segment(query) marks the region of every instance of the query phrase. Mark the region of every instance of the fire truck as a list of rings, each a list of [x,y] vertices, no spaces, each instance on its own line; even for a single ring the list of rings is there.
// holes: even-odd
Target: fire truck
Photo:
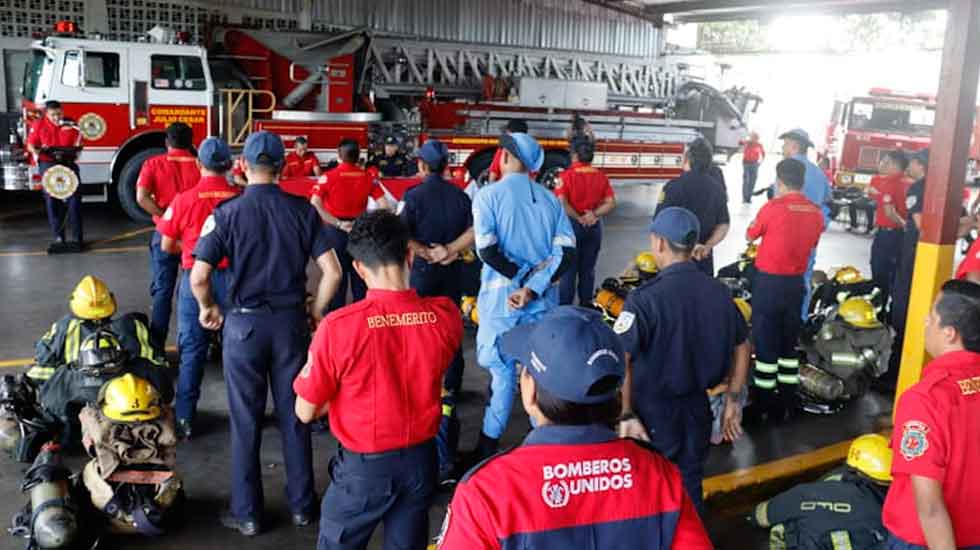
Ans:
[[[503,125],[511,118],[523,118],[547,151],[540,179],[551,180],[568,162],[568,131],[574,114],[583,115],[592,126],[597,146],[595,163],[615,179],[657,181],[679,176],[684,145],[701,134],[713,142],[721,155],[737,149],[746,132],[746,116],[761,100],[738,89],[721,92],[686,74],[681,67],[616,57],[445,42],[429,42],[356,30],[342,33],[282,33],[236,28],[213,29],[205,46],[183,44],[179,34],[157,27],[141,42],[109,41],[82,35],[74,25],[59,24],[54,34],[33,43],[33,57],[25,74],[20,140],[4,153],[4,189],[40,189],[39,180],[21,146],[47,100],[61,101],[66,117],[78,123],[83,139],[78,164],[86,200],[107,200],[116,196],[124,211],[135,220],[150,219],[135,201],[135,183],[144,160],[164,152],[164,128],[177,120],[191,125],[196,143],[213,134],[223,137],[233,148],[240,147],[251,132],[264,129],[280,135],[288,148],[302,135],[323,165],[336,159],[336,147],[342,138],[355,138],[365,150],[377,150],[386,135],[401,136],[408,147],[431,136],[445,140],[452,152],[452,166],[476,180],[489,164]]]

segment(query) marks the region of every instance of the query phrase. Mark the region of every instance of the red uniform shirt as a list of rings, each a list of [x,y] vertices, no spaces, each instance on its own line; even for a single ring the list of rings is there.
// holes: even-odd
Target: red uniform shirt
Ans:
[[[965,256],[958,268],[956,274],[956,279],[965,279],[968,274],[976,272],[980,272],[980,239],[977,239],[972,243]]]
[[[792,192],[771,200],[763,206],[750,226],[747,233],[749,240],[753,241],[762,237],[755,263],[757,268],[769,274],[778,275],[801,275],[805,273],[810,255],[816,247],[824,227],[823,212],[800,192]]]
[[[318,407],[329,403],[329,423],[333,434],[345,449],[361,453],[372,453],[404,448],[432,439],[437,433],[441,417],[441,389],[443,376],[461,342],[463,330],[459,310],[450,299],[443,297],[419,297],[414,290],[396,291],[369,290],[365,299],[329,314],[319,325],[310,348],[308,362],[294,383],[295,394]]]
[[[44,116],[32,124],[27,143],[39,150],[45,147],[65,147],[78,146],[80,133],[74,125],[56,125]],[[37,162],[51,162],[55,160],[47,154],[39,153]]]
[[[176,196],[156,224],[158,232],[164,236],[181,241],[181,266],[185,269],[192,269],[194,261],[193,251],[201,232],[201,228],[216,206],[222,202],[239,194],[240,189],[229,184],[224,177],[212,176],[203,176],[195,187],[180,193]],[[227,267],[228,262],[226,257],[218,265],[219,270]]]
[[[905,542],[917,545],[926,545],[916,509],[915,499],[910,476],[915,475],[938,481],[942,484],[943,497],[951,520],[957,546],[962,548],[980,545],[980,524],[975,515],[980,504],[980,383],[980,354],[962,351],[947,353],[933,360],[924,368],[921,380],[902,395],[897,406],[891,444],[894,454],[892,469],[894,480],[889,489],[883,510],[883,522],[890,532]]]
[[[909,183],[903,174],[889,176],[874,176],[870,184],[869,194],[877,203],[874,222],[877,227],[888,229],[900,229],[902,226],[885,216],[885,207],[893,204],[899,217],[904,220],[907,216],[906,193]]]
[[[502,548],[534,548],[538,550],[559,550],[583,548],[624,548],[705,550],[713,547],[683,485],[677,468],[660,455],[631,440],[617,438],[609,429],[596,426],[552,426],[535,429],[521,446],[493,458],[472,471],[458,484],[447,514],[438,546],[439,550],[496,550]]]
[[[315,167],[320,164],[315,154],[309,151],[305,152],[302,157],[291,151],[286,155],[284,165],[280,177],[284,179],[315,176]]]
[[[173,149],[164,154],[148,159],[142,166],[137,183],[137,187],[147,189],[154,197],[155,201],[160,208],[166,209],[177,194],[195,186],[201,178],[201,172],[196,163],[196,159],[189,151],[178,149]],[[159,216],[153,216],[154,223],[159,222]]]
[[[758,142],[747,142],[744,147],[743,152],[743,163],[759,163],[765,156],[765,151],[763,146]]]
[[[342,162],[340,165],[322,175],[313,189],[313,195],[319,196],[323,203],[324,208],[333,216],[345,220],[350,220],[356,218],[366,210],[369,198],[377,199],[385,195],[383,190],[375,184],[374,180],[368,172],[358,166]]]
[[[566,198],[571,206],[580,214],[593,210],[606,199],[614,197],[614,192],[607,177],[598,169],[587,163],[576,162],[561,173],[559,182],[554,191],[557,196]]]

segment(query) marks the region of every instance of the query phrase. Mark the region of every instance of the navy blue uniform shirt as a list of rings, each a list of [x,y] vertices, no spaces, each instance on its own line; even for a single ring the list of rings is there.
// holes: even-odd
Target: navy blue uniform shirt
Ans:
[[[700,222],[700,235],[699,242],[703,245],[710,237],[716,226],[731,223],[727,203],[727,195],[717,180],[708,173],[697,173],[689,171],[665,184],[660,202],[657,207],[656,214],[664,208],[672,206],[683,207],[693,212]]]
[[[260,307],[285,308],[304,305],[307,278],[306,269],[310,258],[317,258],[335,247],[315,209],[303,199],[283,192],[276,184],[253,185],[246,186],[244,193],[217,206],[211,217],[206,220],[194,252],[195,258],[216,267],[223,257],[229,258],[228,277],[228,301],[231,308],[255,308]]]
[[[906,191],[906,198],[907,214],[906,225],[903,237],[902,258],[907,258],[911,261],[914,257],[919,237],[919,227],[914,223],[913,214],[921,214],[923,209],[925,180],[922,178],[915,181]]]
[[[409,190],[404,197],[404,206],[400,216],[409,228],[412,238],[424,244],[447,244],[453,241],[473,225],[471,202],[468,196],[461,190],[438,175],[430,174],[417,186]]]
[[[732,298],[730,291],[725,285],[700,271],[692,261],[670,265],[654,279],[629,294],[613,329],[623,340],[625,351],[631,355],[633,405],[642,418],[645,403],[657,398],[676,398],[700,395],[707,399],[705,391],[721,382],[730,370],[734,348],[746,340],[748,329]]]

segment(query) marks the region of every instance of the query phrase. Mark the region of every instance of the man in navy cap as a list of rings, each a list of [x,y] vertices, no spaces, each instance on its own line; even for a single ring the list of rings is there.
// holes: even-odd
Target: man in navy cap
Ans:
[[[501,336],[501,354],[519,369],[521,401],[536,427],[520,446],[492,458],[470,471],[457,487],[437,543],[440,550],[495,550],[503,548],[570,549],[574,548],[631,549],[708,549],[712,546],[675,467],[647,445],[636,440],[620,439],[612,429],[620,410],[619,390],[624,378],[625,353],[622,344],[598,312],[573,306],[562,306],[549,311],[537,323],[521,325]]]
[[[649,440],[653,446],[679,466],[685,487],[698,510],[703,514],[702,485],[704,464],[707,457],[713,419],[706,391],[729,377],[729,386],[723,418],[723,431],[727,439],[733,440],[741,434],[741,395],[746,382],[750,356],[747,326],[725,285],[704,273],[691,259],[699,240],[700,225],[697,218],[691,211],[678,207],[668,207],[658,212],[650,227],[651,251],[660,270],[659,276],[629,294],[613,329],[622,339],[627,356],[620,435]]]
[[[565,271],[574,265],[576,240],[572,227],[560,203],[553,193],[532,181],[527,172],[539,170],[545,155],[539,144],[529,135],[518,132],[501,137],[503,179],[481,189],[474,200],[473,217],[477,251],[484,263],[477,305],[480,323],[477,335],[477,359],[481,366],[488,369],[491,375],[490,399],[484,415],[483,428],[474,458],[489,456],[496,451],[510,416],[516,384],[515,370],[500,358],[497,343],[498,336],[515,326],[535,320],[548,310],[558,305],[558,282]]]
[[[465,192],[442,177],[448,165],[448,148],[439,140],[427,140],[418,151],[418,169],[423,178],[422,183],[405,193],[401,218],[409,230],[411,240],[409,244],[415,256],[410,275],[410,285],[421,297],[444,296],[458,304],[462,295],[461,283],[464,276],[460,259],[462,253],[473,246],[474,239],[471,202]],[[459,431],[455,413],[456,394],[461,387],[464,364],[461,348],[458,348],[444,380],[443,413],[437,444],[441,482],[448,480],[453,470]]]
[[[223,359],[231,425],[232,485],[230,509],[221,515],[222,524],[250,537],[259,533],[264,512],[260,455],[261,433],[267,393],[271,389],[283,443],[287,500],[295,526],[309,525],[316,509],[313,478],[310,431],[294,414],[295,394],[291,385],[306,359],[310,335],[305,306],[308,259],[313,258],[322,272],[312,311],[316,323],[340,284],[341,270],[333,245],[315,209],[303,199],[284,193],[276,183],[286,154],[280,137],[265,131],[250,134],[243,151],[248,186],[240,197],[221,203],[204,223],[194,254],[195,260],[190,277],[190,286],[198,303],[200,324],[209,331],[223,327]],[[213,298],[211,275],[226,257],[229,261],[227,270],[228,308],[223,312]]]
[[[385,138],[383,155],[380,155],[372,159],[368,164],[370,166],[376,166],[383,177],[402,177],[414,175],[416,173],[416,169],[405,154],[400,151],[400,144],[398,138],[390,135]]]

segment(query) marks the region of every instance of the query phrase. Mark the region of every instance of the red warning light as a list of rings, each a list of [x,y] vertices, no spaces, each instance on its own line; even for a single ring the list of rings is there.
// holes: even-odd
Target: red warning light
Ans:
[[[77,24],[73,21],[66,21],[65,20],[56,22],[54,29],[56,33],[61,34],[74,34],[78,32],[78,28]]]

